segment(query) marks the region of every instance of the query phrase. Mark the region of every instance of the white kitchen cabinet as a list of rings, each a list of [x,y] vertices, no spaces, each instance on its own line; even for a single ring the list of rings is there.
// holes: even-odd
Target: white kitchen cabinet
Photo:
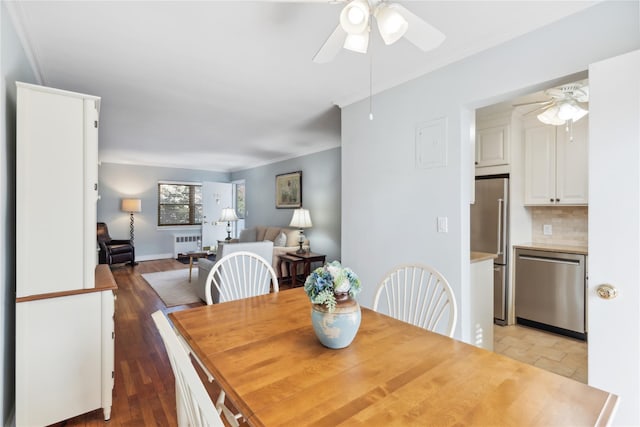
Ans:
[[[112,398],[114,363],[114,290],[106,290],[24,301],[16,303],[16,426],[49,425],[103,407],[105,420],[110,418]]]
[[[18,82],[16,113],[16,354],[15,417],[17,426],[49,425],[103,407],[105,419],[110,419],[114,366],[114,292],[116,285],[108,265],[96,266],[96,235],[98,172],[98,97]]]
[[[478,347],[493,351],[493,346],[494,336],[493,332],[494,318],[494,263],[495,255],[476,252],[472,252],[470,268],[470,300],[474,302],[470,306],[471,335],[469,343]]]
[[[569,140],[571,133],[567,132],[565,126],[555,126],[534,122],[525,128],[524,144],[525,148],[525,205],[587,205],[588,198],[588,119],[584,118],[573,125],[573,140]]]
[[[97,205],[98,119],[99,97],[87,95],[17,82],[16,207],[16,253],[17,297],[94,287]],[[34,255],[43,252],[43,245],[55,243],[55,250],[47,250],[46,255],[38,257],[38,268],[33,268]],[[42,272],[47,272],[47,279],[43,281]]]
[[[509,164],[509,146],[510,138],[508,125],[501,125],[478,129],[476,133],[476,152],[475,163],[476,167],[483,167],[505,165]]]

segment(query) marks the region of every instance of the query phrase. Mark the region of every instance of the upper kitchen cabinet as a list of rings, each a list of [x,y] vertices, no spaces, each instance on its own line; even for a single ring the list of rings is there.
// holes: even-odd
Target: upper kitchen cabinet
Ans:
[[[510,160],[511,112],[506,112],[485,116],[478,115],[476,122],[476,138],[475,157],[476,175],[484,175],[484,168],[502,166],[502,170],[488,172],[491,173],[501,173],[508,172],[508,167]]]
[[[588,119],[586,117],[573,124],[572,132],[568,132],[565,125],[555,126],[542,124],[536,120],[526,124],[524,133],[525,167],[525,205],[588,205]]]
[[[16,297],[22,297],[94,287],[96,256],[96,228],[98,187],[98,133],[99,97],[17,82],[16,215]],[[42,253],[44,246],[55,243],[55,250],[48,250],[46,256],[38,256],[37,267],[34,268],[34,255]]]
[[[476,149],[476,159],[475,161],[476,167],[485,167],[490,166],[505,165],[509,164],[509,129],[508,124],[484,129],[477,130]]]

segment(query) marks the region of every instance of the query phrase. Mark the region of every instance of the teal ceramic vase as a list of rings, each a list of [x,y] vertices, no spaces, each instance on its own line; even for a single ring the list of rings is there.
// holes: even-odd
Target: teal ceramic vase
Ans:
[[[324,304],[312,304],[311,317],[314,330],[320,342],[325,346],[332,349],[340,349],[349,346],[355,337],[359,328],[361,320],[361,312],[359,304],[354,300],[350,298],[338,300],[335,308],[331,313]]]

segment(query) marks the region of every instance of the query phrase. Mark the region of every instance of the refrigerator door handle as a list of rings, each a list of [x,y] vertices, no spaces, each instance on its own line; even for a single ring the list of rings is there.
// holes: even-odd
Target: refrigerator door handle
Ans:
[[[504,202],[502,198],[498,198],[498,210],[497,233],[497,255],[503,255],[503,246],[502,231],[503,223],[502,225],[503,217],[503,208]]]

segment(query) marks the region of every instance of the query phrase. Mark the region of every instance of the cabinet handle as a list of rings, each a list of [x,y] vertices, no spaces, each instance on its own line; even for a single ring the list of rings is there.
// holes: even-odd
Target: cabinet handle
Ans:
[[[560,202],[560,199],[558,198],[555,199],[556,202]]]
[[[552,198],[550,198],[550,202],[553,203],[554,201],[554,199]]]

